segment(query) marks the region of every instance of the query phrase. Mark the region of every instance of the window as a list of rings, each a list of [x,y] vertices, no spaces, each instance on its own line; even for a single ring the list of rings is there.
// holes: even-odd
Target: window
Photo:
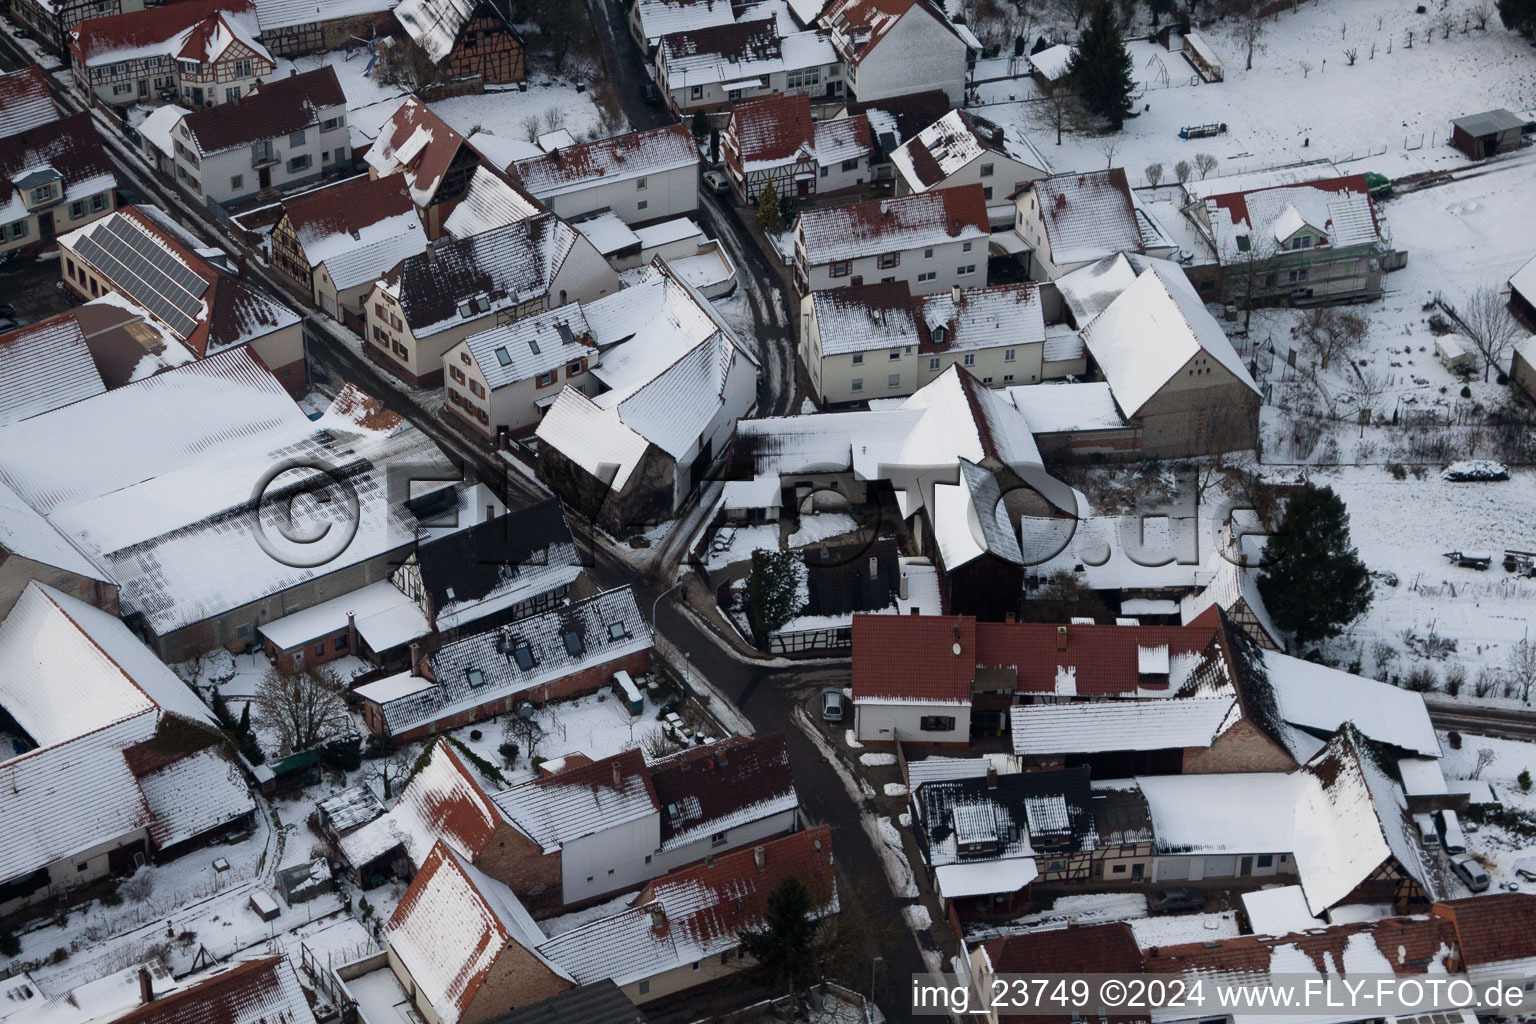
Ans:
[[[638,178],[636,184],[637,190],[645,190],[648,186],[648,177],[643,176]]]
[[[627,629],[622,621],[616,621],[608,624],[608,633],[611,640],[618,640],[627,636]],[[649,862],[649,857],[646,861]]]
[[[106,208],[107,198],[105,194],[99,194],[91,198],[91,208],[93,212],[98,212]]]
[[[991,186],[986,186],[984,189],[984,199],[990,201],[993,197],[993,190]]]
[[[1266,854],[1257,856],[1256,866],[1260,868],[1269,868],[1273,866],[1273,855]]]
[[[289,147],[299,147],[305,145],[305,131],[301,131],[290,134],[288,141]]]
[[[851,265],[850,261],[832,261],[830,268],[830,275],[833,277],[841,277],[848,276],[851,271]]]
[[[640,980],[637,989],[637,994],[644,995],[648,994],[650,990],[650,984],[649,980]],[[649,861],[650,857],[647,857],[647,861]]]
[[[466,679],[469,685],[473,688],[478,688],[484,685],[485,681],[483,671],[478,668],[468,668],[466,671]]]
[[[852,365],[862,365],[864,361],[864,353],[854,353],[852,357]]]
[[[469,380],[468,384],[470,391],[477,397],[483,398],[485,395],[485,388],[478,380]]]
[[[1251,243],[1250,236],[1246,234],[1238,234],[1235,239],[1238,252],[1247,252],[1251,250]]]
[[[923,259],[932,259],[934,254],[934,249],[930,247],[924,249]]]
[[[974,353],[968,353],[963,356],[963,362],[965,366],[970,367],[974,365],[975,361],[975,357]]]
[[[900,253],[893,253],[891,254],[883,254],[877,257],[877,265],[878,269],[890,269],[899,266]]]
[[[85,213],[84,202],[75,202],[70,204],[69,209],[69,215],[70,219],[80,219]]]
[[[232,102],[238,100],[241,94],[241,90],[239,86],[232,86],[225,89],[225,102]]]
[[[339,652],[347,650],[348,646],[348,637],[345,635],[340,635],[334,639],[334,650]]]
[[[536,380],[536,387],[542,388],[551,386],[555,383],[556,375],[554,371],[538,374]]]
[[[854,392],[859,392],[863,390],[863,382],[862,378],[854,378],[851,382],[850,390]]]
[[[314,654],[317,656],[323,656],[326,652],[326,647],[323,641],[316,644],[314,648]]]
[[[644,210],[648,208],[648,200],[640,200],[637,204],[637,210]]]
[[[929,359],[929,371],[936,371],[940,369],[941,360],[937,357],[933,357]]]
[[[1288,271],[1286,275],[1287,283],[1295,283],[1307,281],[1309,272],[1307,268],[1300,268]]]
[[[53,183],[48,184],[31,190],[31,203],[34,205],[45,202],[53,198],[55,193],[55,187]]]
[[[1005,383],[1009,383],[1013,382],[1015,378],[1013,374],[1006,374],[1003,379]]]
[[[957,267],[957,275],[964,276],[974,273],[976,268],[974,264],[970,264]]]
[[[330,163],[332,156],[331,151],[322,151],[322,164],[326,164]]]
[[[702,87],[697,85],[696,85],[691,88],[691,98],[700,98],[702,95]]]
[[[1014,361],[1016,356],[1016,350],[1012,348],[1007,348],[1004,353],[1004,361],[1009,362]]]
[[[859,160],[856,158],[842,161],[841,170],[845,172],[857,170],[859,165]]]
[[[243,175],[233,175],[230,180],[230,189],[233,191],[239,191],[244,188]]]
[[[973,242],[967,241],[962,244],[962,252],[968,253],[972,251]]]
[[[28,221],[22,220],[12,225],[10,230],[12,239],[22,238],[28,235],[29,229]]]
[[[894,388],[899,387],[901,378],[900,374],[890,374],[888,378],[888,388]]]
[[[515,645],[513,652],[514,659],[522,671],[529,671],[535,666],[536,662],[533,656],[530,643],[523,639]]]
[[[1049,859],[1047,863],[1047,872],[1054,872],[1064,871],[1066,867],[1066,863],[1064,859]]]
[[[1123,874],[1126,870],[1126,865],[1122,864],[1116,864],[1111,867],[1111,874]]]
[[[236,77],[245,78],[252,76],[252,63],[249,59],[236,61],[234,66]]]
[[[326,119],[322,123],[320,129],[322,133],[330,132],[338,129],[343,123],[343,118],[338,116]]]
[[[1311,236],[1307,235],[1300,235],[1292,240],[1290,246],[1291,250],[1299,250],[1311,248],[1313,244],[1313,240]]]
[[[311,165],[312,160],[310,154],[304,154],[299,156],[288,159],[286,167],[289,174],[298,173],[307,170]]]
[[[728,831],[723,831],[712,834],[710,838],[712,847],[717,847],[726,844],[728,840]]]
[[[888,359],[892,361],[899,360],[901,356],[901,349],[892,349],[888,355]]]
[[[819,169],[819,176],[824,178],[829,176],[830,167],[825,166],[821,166]]]
[[[920,272],[917,279],[919,283],[934,281],[936,278],[936,271],[930,271],[928,272]]]
[[[583,366],[582,362],[578,360],[567,365],[566,370],[567,377],[578,375],[583,372]]]
[[[495,354],[499,365],[504,367],[511,364],[511,357],[505,347],[500,347],[495,350]]]
[[[982,378],[985,385],[992,385],[994,378],[991,376],[986,376]]]
[[[988,177],[993,175],[994,171],[994,164],[990,163],[982,163],[979,168],[979,175],[982,177]]]
[[[920,721],[920,730],[927,732],[949,732],[955,730],[956,720],[954,716],[921,716]]]

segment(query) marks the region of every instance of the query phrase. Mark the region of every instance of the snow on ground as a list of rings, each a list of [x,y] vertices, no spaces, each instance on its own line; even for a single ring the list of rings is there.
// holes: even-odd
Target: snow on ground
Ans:
[[[538,756],[552,758],[579,751],[596,760],[642,745],[651,733],[660,731],[662,727],[656,716],[660,707],[649,693],[645,693],[645,709],[638,715],[630,715],[622,701],[605,689],[594,695],[548,704],[536,709],[535,716],[544,732],[537,749]],[[493,764],[504,768],[504,761],[498,748],[506,739],[500,722],[486,721],[450,731],[450,735]],[[518,768],[528,769],[529,753],[525,748],[519,753]],[[471,738],[474,731],[481,734],[479,739]]]
[[[1536,786],[1531,791],[1521,790],[1518,779],[1523,770],[1536,775],[1536,743],[1462,733],[1460,749],[1453,749],[1442,732],[1442,767],[1447,779],[1469,779],[1476,773],[1479,779],[1490,784],[1504,807],[1536,816]],[[1483,857],[1495,888],[1515,880],[1514,863],[1523,858],[1536,857],[1536,839],[1519,836],[1495,824],[1478,825],[1462,817],[1470,853]],[[1478,772],[1477,762],[1482,750],[1491,750],[1493,759]],[[1463,894],[1460,880],[1452,876],[1458,895]],[[1521,888],[1530,888],[1530,882],[1520,882]]]
[[[911,865],[907,857],[897,826],[887,817],[879,817],[874,820],[879,840],[877,848],[893,889],[898,897],[916,897],[918,892]]]
[[[799,527],[788,539],[787,546],[791,548],[799,548],[856,531],[859,527],[858,522],[851,516],[845,513],[821,513],[800,516]]]
[[[908,795],[908,790],[906,785],[899,783],[890,782],[883,784],[884,795],[888,797],[904,797]]]
[[[712,572],[734,564],[749,561],[754,550],[777,551],[780,545],[780,527],[776,524],[755,524],[746,526],[723,525],[712,540],[706,561],[706,569]]]
[[[869,767],[892,766],[897,763],[896,755],[888,753],[866,753],[859,756],[860,763]]]
[[[448,98],[429,104],[434,111],[463,135],[482,129],[508,139],[528,140],[530,118],[539,120],[538,132],[542,134],[562,127],[580,141],[628,131],[628,123],[622,121],[611,131],[605,130],[591,91],[578,92],[574,83],[546,79],[529,80],[526,93],[513,88]]]
[[[1349,171],[1373,170],[1395,177],[1418,171],[1466,166],[1466,158],[1446,145],[1449,119],[1499,106],[1518,111],[1536,105],[1536,84],[1526,43],[1492,17],[1487,31],[1462,32],[1463,18],[1475,0],[1449,0],[1447,11],[1456,21],[1450,38],[1425,39],[1425,32],[1440,18],[1440,4],[1431,4],[1426,15],[1397,0],[1350,0],[1349,4],[1309,3],[1271,18],[1250,72],[1230,22],[1201,30],[1224,63],[1225,82],[1199,85],[1184,57],[1143,39],[1128,41],[1135,79],[1146,91],[1135,107],[1151,107],[1127,122],[1114,160],[1139,186],[1145,166],[1161,161],[1170,177],[1174,163],[1205,151],[1220,158],[1219,174],[1311,159],[1357,160]],[[1094,136],[1070,134],[1059,147],[1030,102],[988,104],[979,109],[986,117],[1025,128],[1057,171],[1104,167],[1105,156]],[[1226,122],[1228,134],[1186,142],[1177,136],[1181,126]],[[1009,82],[987,87],[990,96],[1005,96],[1016,83]],[[1348,67],[1344,50],[1357,49],[1357,64]],[[1416,32],[1412,49],[1405,47],[1408,30]]]
[[[1137,918],[1130,921],[1132,930],[1139,946],[1143,948],[1216,940],[1237,937],[1240,933],[1235,910],[1195,914],[1153,916]]]

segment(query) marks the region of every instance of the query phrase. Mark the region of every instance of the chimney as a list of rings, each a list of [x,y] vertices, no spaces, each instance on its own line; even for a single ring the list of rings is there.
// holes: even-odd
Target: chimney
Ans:
[[[873,580],[878,578],[879,572],[879,565],[878,558],[871,555],[868,559],[868,570],[869,578]]]
[[[616,789],[621,787],[621,768],[616,760],[612,766],[612,772],[613,784]]]
[[[412,642],[409,646],[409,672],[411,676],[418,676],[418,666],[420,659],[420,644],[416,642]]]
[[[148,1004],[154,1001],[155,996],[152,977],[147,965],[141,965],[138,970],[138,979],[141,1005]]]
[[[909,600],[909,579],[906,573],[902,572],[899,579],[899,598],[902,600]]]
[[[764,871],[766,863],[766,852],[765,847],[760,845],[754,848],[753,854],[756,867],[759,871]]]
[[[951,294],[951,299],[957,306],[962,302],[962,289],[958,284],[952,285]]]
[[[1061,624],[1057,629],[1057,652],[1063,652],[1067,650],[1067,626]]]
[[[347,622],[348,653],[357,651],[357,634],[354,611],[348,610],[346,614]]]
[[[986,770],[986,787],[990,790],[997,788],[998,777],[998,773],[995,765],[989,764]]]
[[[659,904],[655,904],[649,907],[653,930],[657,932],[661,932],[665,930],[667,926],[667,920],[664,907]]]
[[[493,504],[485,504],[485,522],[489,522],[495,518],[495,508]]]

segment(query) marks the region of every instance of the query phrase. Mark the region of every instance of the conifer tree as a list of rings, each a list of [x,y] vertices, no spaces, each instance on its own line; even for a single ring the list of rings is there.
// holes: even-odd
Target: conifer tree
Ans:
[[[1372,595],[1369,573],[1350,541],[1348,515],[1343,502],[1331,488],[1308,484],[1290,499],[1277,532],[1266,544],[1264,556],[1267,567],[1258,578],[1259,593],[1277,626],[1293,634],[1298,644],[1309,644],[1335,636],[1370,607]]]
[[[1132,111],[1132,96],[1135,86],[1132,75],[1133,63],[1127,50],[1117,21],[1109,3],[1105,0],[1098,4],[1080,38],[1068,70],[1088,110],[1108,121],[1113,130],[1119,131]]]

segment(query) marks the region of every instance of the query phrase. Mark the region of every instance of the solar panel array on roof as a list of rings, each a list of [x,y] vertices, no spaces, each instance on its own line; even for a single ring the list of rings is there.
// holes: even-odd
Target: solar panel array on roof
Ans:
[[[196,328],[208,282],[180,261],[176,257],[122,217],[114,217],[103,221],[98,229],[77,239],[76,250],[106,274],[135,301],[165,323],[182,339],[189,337]]]

